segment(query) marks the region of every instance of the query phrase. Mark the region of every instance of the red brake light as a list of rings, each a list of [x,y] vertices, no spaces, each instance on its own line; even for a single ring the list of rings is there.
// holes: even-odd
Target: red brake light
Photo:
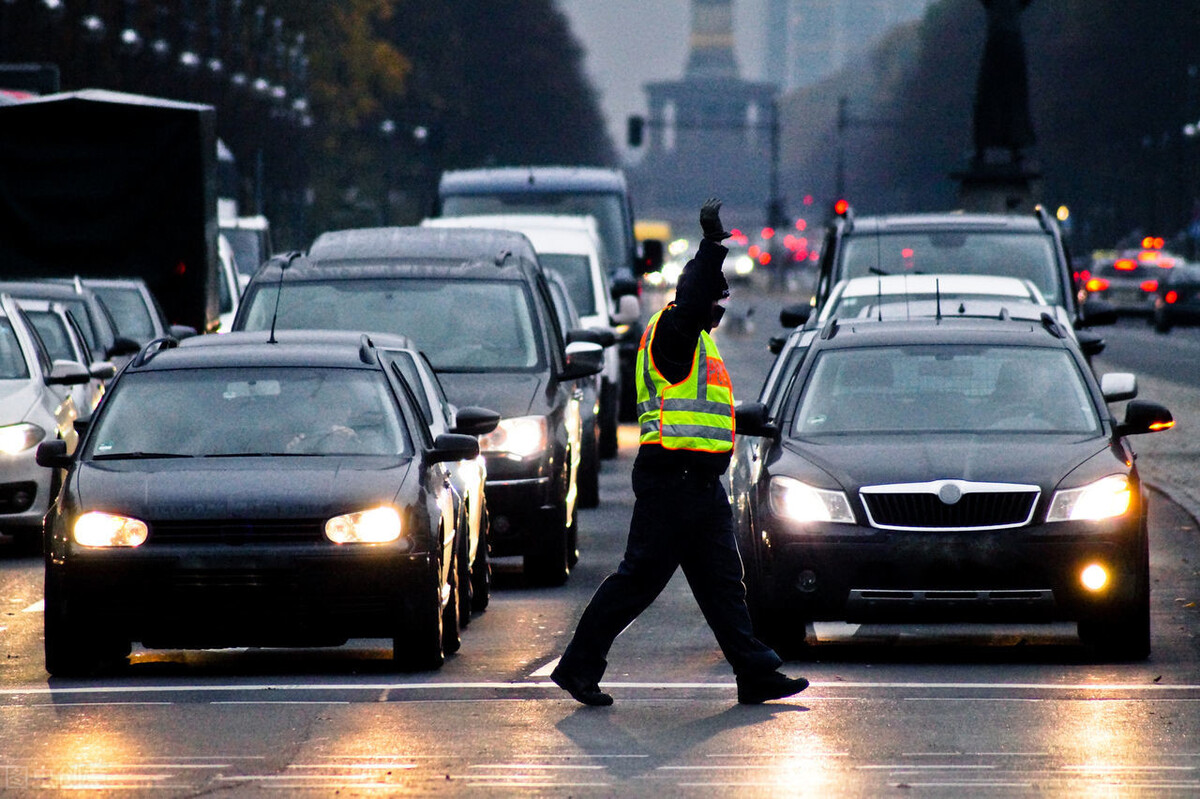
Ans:
[[[1140,287],[1144,292],[1153,293],[1157,291],[1158,281],[1153,279],[1144,280],[1140,285]]]
[[[1131,259],[1123,258],[1115,261],[1114,265],[1114,269],[1121,271],[1134,271],[1137,267],[1136,263]]]
[[[1173,290],[1170,290],[1165,294],[1164,299],[1167,304],[1173,304],[1177,302],[1178,298],[1177,292]]]

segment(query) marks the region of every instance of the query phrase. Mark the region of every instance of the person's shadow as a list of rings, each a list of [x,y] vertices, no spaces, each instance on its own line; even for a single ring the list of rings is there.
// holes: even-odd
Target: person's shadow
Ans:
[[[625,780],[645,775],[667,765],[678,764],[688,753],[725,731],[764,724],[785,713],[808,712],[809,707],[798,703],[766,703],[758,705],[734,705],[717,713],[675,725],[666,720],[662,707],[628,703],[622,708],[598,709],[581,706],[558,722],[556,727],[615,779]]]

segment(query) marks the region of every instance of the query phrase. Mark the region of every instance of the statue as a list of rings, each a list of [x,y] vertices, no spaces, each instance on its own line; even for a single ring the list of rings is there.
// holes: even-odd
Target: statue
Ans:
[[[1026,149],[1034,145],[1035,137],[1028,107],[1028,88],[1024,47],[1020,27],[1019,16],[1032,0],[981,0],[988,17],[987,35],[977,85],[974,112],[974,131],[975,163],[983,165],[990,149],[1008,150],[1012,164],[1021,164]]]

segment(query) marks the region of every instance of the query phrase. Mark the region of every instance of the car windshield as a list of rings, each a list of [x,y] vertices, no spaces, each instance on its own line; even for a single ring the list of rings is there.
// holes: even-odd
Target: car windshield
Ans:
[[[957,232],[909,232],[877,235],[857,234],[846,239],[841,260],[841,279],[870,275],[941,274],[993,275],[1028,279],[1039,289],[1050,304],[1063,303],[1052,238],[1044,234],[996,232]]]
[[[207,457],[254,455],[374,455],[403,456],[412,454],[398,409],[382,374],[359,369],[254,367],[182,369],[125,373],[105,400],[105,409],[88,440],[84,459],[111,459],[152,457]]]
[[[514,214],[592,216],[596,218],[608,274],[612,274],[629,266],[623,261],[632,246],[627,240],[627,225],[623,211],[623,197],[617,193],[585,192],[523,192],[499,193],[448,195],[443,198],[442,216],[494,215],[509,215]]]
[[[409,336],[439,371],[494,371],[539,368],[544,361],[530,294],[519,281],[421,278],[335,279],[285,283],[278,305],[277,329],[335,329],[383,332]],[[257,283],[244,324],[244,330],[270,330],[276,302],[276,283]]]
[[[0,317],[0,379],[27,379],[30,375],[28,365],[10,321],[6,318]]]
[[[155,336],[155,329],[150,309],[146,304],[140,291],[135,287],[126,288],[110,287],[91,287],[113,316],[120,334],[138,341],[148,341]]]
[[[68,360],[75,361],[79,359],[72,346],[64,318],[52,311],[33,311],[27,310],[26,314],[46,348],[47,353],[52,360]]]
[[[864,433],[1023,433],[1095,434],[1100,424],[1091,396],[1073,359],[1064,350],[1032,347],[978,347],[962,345],[924,345],[916,346],[842,349],[820,353],[801,395],[793,426],[794,434],[801,437]]]
[[[571,254],[540,253],[538,257],[543,267],[557,273],[566,285],[568,293],[580,316],[590,316],[595,314],[594,288],[592,282],[592,273],[588,256]]]

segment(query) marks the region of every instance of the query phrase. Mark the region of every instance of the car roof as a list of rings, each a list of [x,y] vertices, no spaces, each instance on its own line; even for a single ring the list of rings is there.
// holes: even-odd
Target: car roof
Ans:
[[[9,294],[17,298],[25,297],[64,300],[71,300],[88,299],[94,296],[90,291],[79,292],[73,283],[67,282],[15,281],[2,281],[0,285],[0,292]]]
[[[411,348],[412,342],[406,337],[374,333],[370,334],[346,331],[326,331],[289,330],[276,332],[276,343],[268,343],[269,332],[261,331],[223,333],[192,337],[176,343],[151,342],[125,367],[128,372],[136,372],[167,369],[280,366],[373,369],[379,369],[378,363],[366,354],[377,348]]]
[[[555,166],[513,166],[492,168],[443,171],[439,184],[439,193],[443,195],[458,194],[477,194],[494,193],[498,190],[515,193],[526,192],[530,193],[559,191],[626,192],[625,174],[619,170],[597,167]]]
[[[354,260],[388,258],[421,258],[465,261],[501,258],[505,252],[537,263],[536,252],[527,238],[523,234],[510,230],[487,230],[472,228],[451,229],[411,226],[355,229],[328,231],[318,236],[309,249],[308,257],[315,260]]]
[[[847,279],[840,296],[844,298],[849,297],[882,296],[887,297],[902,296],[910,294],[933,294],[939,292],[946,294],[979,294],[1005,296],[1027,299],[1032,296],[1029,283],[1022,279],[1002,276],[946,274],[898,274],[900,275],[866,276]]]
[[[1046,233],[1038,217],[1034,214],[998,214],[945,212],[941,213],[928,213],[855,217],[852,230],[847,230],[846,235],[936,231],[952,231],[971,232],[1000,231],[1038,233]]]
[[[950,344],[1049,347],[1070,347],[1070,334],[1062,330],[1052,318],[1049,323],[1042,320],[983,318],[974,317],[958,318],[944,316],[937,321],[926,318],[888,321],[849,319],[831,320],[812,341],[814,349],[827,349],[935,344]]]
[[[421,222],[423,227],[503,229],[519,231],[528,238],[538,253],[598,254],[598,235],[593,216],[553,215],[472,215],[470,216],[442,217],[427,219]]]

